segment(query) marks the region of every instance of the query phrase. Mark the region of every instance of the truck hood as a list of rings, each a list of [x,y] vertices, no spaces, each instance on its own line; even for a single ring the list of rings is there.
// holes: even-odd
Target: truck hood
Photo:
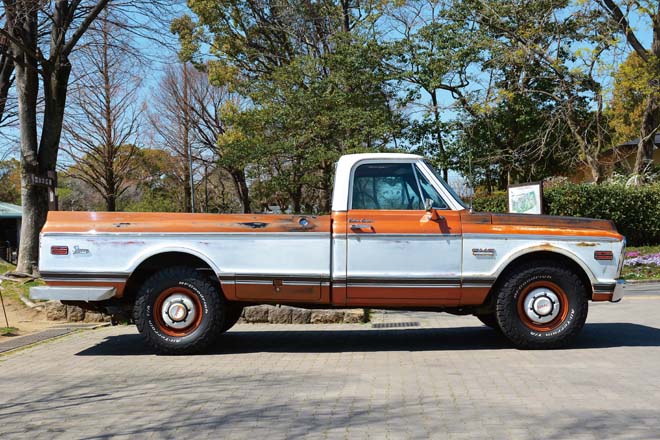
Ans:
[[[511,227],[512,232],[533,229],[537,232],[541,229],[560,231],[564,234],[568,233],[577,235],[584,234],[592,236],[602,235],[621,238],[614,223],[610,220],[596,219],[575,217],[542,215],[518,214],[476,213],[465,211],[460,215],[465,230],[483,229],[496,228],[501,232],[502,227]]]
[[[611,232],[617,232],[616,226],[611,220],[607,220],[577,217],[543,215],[517,214],[490,214],[491,218],[491,224],[496,225],[519,225],[574,229],[582,229],[599,230]]]

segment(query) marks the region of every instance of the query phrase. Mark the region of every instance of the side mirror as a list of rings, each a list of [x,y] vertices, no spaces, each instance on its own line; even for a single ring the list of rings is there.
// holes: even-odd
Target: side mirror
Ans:
[[[425,221],[432,221],[439,222],[445,220],[444,216],[439,215],[437,210],[433,206],[433,200],[429,198],[424,200],[424,208],[427,213],[424,217]]]

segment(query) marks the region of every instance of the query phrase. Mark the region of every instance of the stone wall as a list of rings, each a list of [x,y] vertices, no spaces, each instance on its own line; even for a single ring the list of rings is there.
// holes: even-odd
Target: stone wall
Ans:
[[[316,324],[339,323],[359,323],[363,321],[364,317],[364,313],[362,309],[337,310],[335,309],[311,310],[285,306],[258,305],[245,308],[240,321],[250,323],[296,324]]]
[[[43,309],[46,314],[46,319],[54,321],[83,322],[110,322],[110,316],[100,313],[91,311],[87,311],[77,306],[65,305],[58,301],[49,301],[43,304]]]
[[[365,315],[362,309],[337,310],[333,309],[311,310],[285,306],[259,305],[244,308],[240,322],[253,323],[296,324],[362,323]],[[82,322],[110,322],[110,317],[101,313],[88,311],[76,306],[64,305],[58,301],[49,301],[43,304],[43,309],[48,320],[57,321]]]

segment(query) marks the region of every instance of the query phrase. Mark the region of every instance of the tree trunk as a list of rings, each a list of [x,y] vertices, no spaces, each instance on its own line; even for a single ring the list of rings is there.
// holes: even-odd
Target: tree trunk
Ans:
[[[246,180],[245,172],[240,169],[229,169],[228,171],[231,176],[243,209],[243,213],[251,213],[251,203],[249,193],[249,189],[247,185]]]
[[[653,155],[655,139],[655,135],[660,124],[660,108],[657,97],[657,93],[648,96],[642,119],[641,134],[638,146],[634,170],[634,174],[640,175],[645,173],[653,161]]]
[[[17,271],[28,273],[33,273],[37,270],[38,258],[38,236],[45,219],[47,211],[47,193],[45,189],[32,185],[29,180],[29,174],[37,175],[40,171],[38,155],[37,114],[37,101],[39,86],[39,80],[36,60],[21,47],[12,44],[12,50],[16,55],[16,81],[20,129],[21,167],[21,188],[23,215],[21,225],[21,235]],[[26,14],[19,23],[15,24],[14,35],[20,34],[24,43],[29,51],[36,54],[37,31],[36,12]]]
[[[448,181],[448,171],[446,158],[446,154],[442,137],[442,132],[440,126],[440,114],[438,109],[437,90],[432,90],[431,95],[433,108],[434,122],[435,135],[440,155],[440,159],[442,164],[442,174],[445,181]]]
[[[106,211],[111,212],[115,212],[116,210],[116,197],[113,195],[108,195],[108,197],[106,197]]]
[[[332,195],[333,191],[332,182],[332,178],[334,167],[330,164],[326,164],[328,165],[323,167],[323,177],[322,181],[323,201],[322,209],[324,214],[329,214],[332,209]]]
[[[589,168],[595,183],[601,183],[602,179],[602,166],[598,159],[600,151],[598,151],[598,146],[594,147],[592,144],[587,142],[581,135],[574,108],[571,101],[567,101],[566,116],[566,120],[572,135],[579,147],[581,155],[581,159]]]

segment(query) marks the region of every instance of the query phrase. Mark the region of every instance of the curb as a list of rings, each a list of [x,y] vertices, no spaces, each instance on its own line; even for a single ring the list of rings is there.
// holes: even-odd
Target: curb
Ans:
[[[44,305],[43,303],[39,304],[35,303],[28,298],[21,294],[20,293],[19,298],[27,307],[28,307],[32,309],[36,308],[39,309],[43,309]]]
[[[55,326],[39,332],[17,337],[0,343],[0,356],[7,354],[20,349],[26,348],[46,342],[51,340],[55,340],[74,333],[87,330],[95,330],[102,327],[110,326],[110,323],[98,323],[98,325],[90,325],[86,326],[82,325]]]
[[[626,285],[627,284],[634,285],[660,285],[660,279],[656,279],[658,280],[625,280]]]

